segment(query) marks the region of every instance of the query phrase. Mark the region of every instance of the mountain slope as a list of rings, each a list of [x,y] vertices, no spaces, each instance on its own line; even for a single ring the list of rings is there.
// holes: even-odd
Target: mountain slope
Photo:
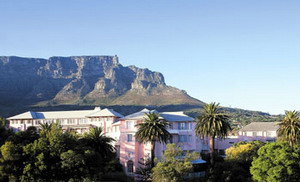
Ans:
[[[145,69],[138,68],[134,66],[123,66],[120,64],[117,56],[83,56],[61,57],[50,57],[49,59],[31,58],[24,58],[12,56],[13,57],[0,57],[0,107],[6,107],[6,109],[13,107],[49,106],[66,105],[159,105],[187,104],[198,105],[203,105],[203,102],[191,97],[185,92],[176,88],[166,85],[162,74]],[[5,115],[0,108],[0,115]]]

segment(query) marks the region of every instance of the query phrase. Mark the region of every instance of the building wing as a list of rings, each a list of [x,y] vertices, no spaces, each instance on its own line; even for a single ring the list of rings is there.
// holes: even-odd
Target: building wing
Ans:
[[[279,127],[279,125],[277,125],[281,122],[252,122],[241,129],[238,131],[263,131],[261,130],[266,131],[277,131]]]

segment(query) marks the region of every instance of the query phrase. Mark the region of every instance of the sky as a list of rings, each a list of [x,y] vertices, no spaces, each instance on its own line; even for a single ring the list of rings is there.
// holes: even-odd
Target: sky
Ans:
[[[125,66],[134,65],[163,73],[167,84],[186,91],[191,96],[208,103],[217,102],[224,106],[268,112],[272,114],[280,114],[287,110],[300,110],[300,9],[300,1],[296,0],[176,0],[164,0],[158,1],[150,0],[57,0],[0,0],[0,56],[15,56],[47,58],[53,56],[98,55],[118,55],[120,63]]]

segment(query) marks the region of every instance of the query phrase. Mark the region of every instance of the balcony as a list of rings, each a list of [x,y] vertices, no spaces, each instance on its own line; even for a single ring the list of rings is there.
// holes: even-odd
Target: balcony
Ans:
[[[177,129],[167,129],[167,131],[171,134],[179,134],[179,130]]]

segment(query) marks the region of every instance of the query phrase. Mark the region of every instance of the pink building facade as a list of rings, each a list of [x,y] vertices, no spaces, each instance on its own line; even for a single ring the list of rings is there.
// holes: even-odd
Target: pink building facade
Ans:
[[[168,143],[175,143],[182,148],[183,151],[188,151],[192,152],[194,151],[201,152],[202,148],[202,142],[199,138],[195,136],[194,127],[195,129],[195,123],[194,119],[186,115],[181,112],[163,112],[159,113],[155,110],[149,111],[148,109],[144,109],[136,113],[126,116],[120,120],[120,129],[121,133],[120,138],[120,163],[124,166],[125,172],[129,175],[134,174],[139,166],[139,161],[151,157],[151,147],[150,143],[141,143],[136,140],[135,135],[138,129],[135,125],[144,121],[145,114],[151,112],[158,113],[162,119],[166,120],[170,126],[166,129],[172,134],[172,138]],[[155,148],[155,157],[161,158],[165,149],[167,145],[157,142]]]
[[[271,142],[276,141],[277,137],[277,131],[279,127],[279,122],[253,122],[239,130],[236,136],[229,136],[223,140],[219,139],[215,139],[215,147],[221,155],[224,154],[225,156],[225,150],[230,147],[235,143],[237,143],[243,141],[247,142],[254,141]]]

